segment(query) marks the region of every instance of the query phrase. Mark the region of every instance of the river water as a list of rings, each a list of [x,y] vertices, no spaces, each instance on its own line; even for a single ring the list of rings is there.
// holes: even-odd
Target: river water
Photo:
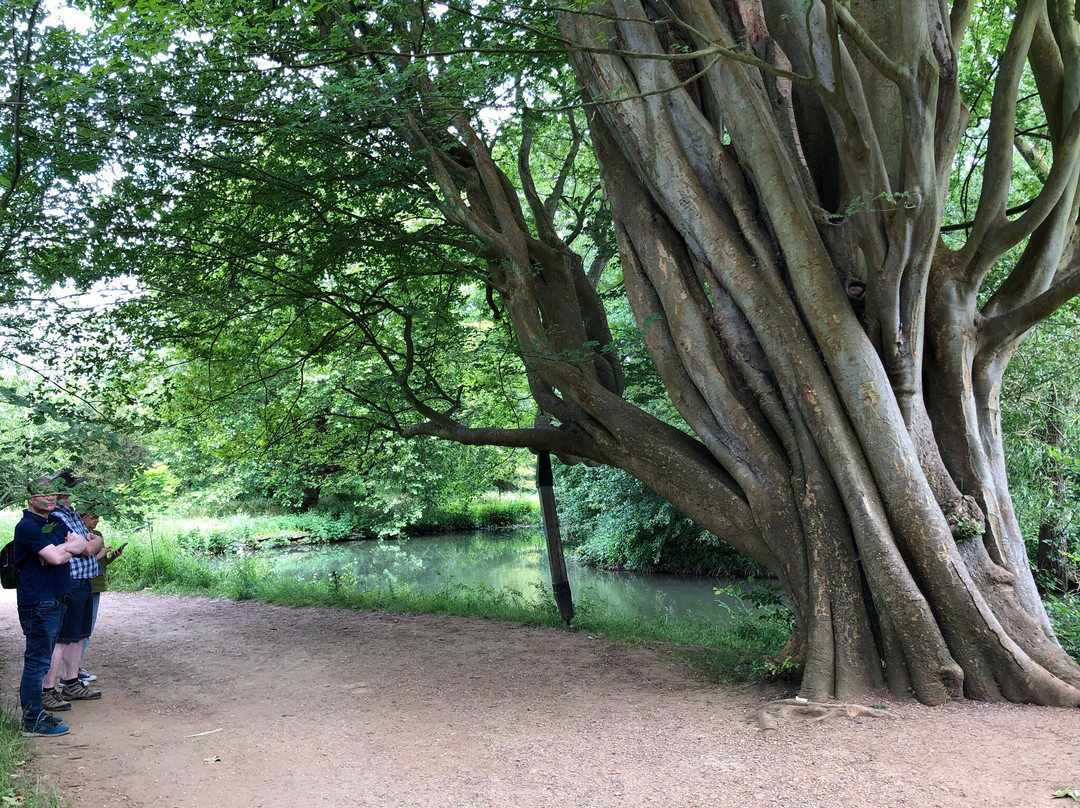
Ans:
[[[319,577],[335,574],[354,574],[363,588],[404,586],[431,593],[459,585],[471,587],[489,586],[497,590],[507,588],[531,595],[539,585],[550,589],[550,574],[544,538],[538,529],[519,529],[503,531],[484,531],[412,537],[404,540],[360,541],[299,547],[259,553],[264,557],[273,557],[275,569],[285,574]],[[576,605],[584,598],[604,605],[616,615],[647,618],[700,616],[711,620],[723,618],[736,599],[729,595],[716,596],[715,588],[730,585],[730,581],[703,577],[602,571],[575,564],[572,551],[567,551],[568,578]]]

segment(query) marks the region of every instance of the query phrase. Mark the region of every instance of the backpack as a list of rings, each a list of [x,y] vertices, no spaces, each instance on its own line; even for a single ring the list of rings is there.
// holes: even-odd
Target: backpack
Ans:
[[[5,589],[12,589],[16,588],[18,576],[27,557],[23,558],[22,562],[15,563],[15,541],[10,541],[0,549],[0,586]]]

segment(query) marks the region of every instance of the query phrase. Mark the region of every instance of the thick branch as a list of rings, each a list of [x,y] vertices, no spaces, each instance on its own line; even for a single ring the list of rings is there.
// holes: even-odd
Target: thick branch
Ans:
[[[1026,65],[1026,59],[1038,20],[1045,12],[1045,0],[1032,0],[1023,6],[1010,34],[1005,50],[999,63],[999,72],[993,95],[982,189],[973,228],[968,240],[961,253],[961,265],[966,267],[965,274],[968,283],[975,287],[1000,255],[989,249],[986,241],[995,238],[995,230],[1001,226],[1007,201],[1012,173],[1013,139],[1015,132],[1017,91]]]
[[[980,327],[980,352],[993,353],[1000,347],[1020,337],[1028,330],[1051,315],[1067,302],[1080,293],[1080,260],[1074,260],[1072,266],[1047,290],[1033,299],[1009,312],[985,320]]]

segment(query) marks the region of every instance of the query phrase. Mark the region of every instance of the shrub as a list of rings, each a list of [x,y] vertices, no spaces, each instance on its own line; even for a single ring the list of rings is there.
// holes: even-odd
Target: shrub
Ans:
[[[1058,640],[1064,649],[1075,659],[1080,661],[1080,593],[1071,593],[1060,597],[1051,595],[1046,597],[1045,604]]]
[[[426,510],[409,528],[409,533],[440,532],[490,529],[535,524],[540,520],[538,499],[534,496],[522,495],[486,496],[476,501],[447,503]]]
[[[637,571],[737,576],[763,573],[758,565],[688,519],[675,508],[628,474],[612,468],[563,467],[559,473],[560,507],[570,541],[582,562],[593,566]]]

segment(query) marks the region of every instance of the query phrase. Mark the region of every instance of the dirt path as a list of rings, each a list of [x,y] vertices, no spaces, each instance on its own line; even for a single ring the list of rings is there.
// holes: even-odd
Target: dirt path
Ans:
[[[957,703],[936,710],[882,699],[893,718],[784,726],[779,732],[761,732],[747,718],[774,693],[756,688],[706,686],[657,651],[612,647],[593,637],[475,619],[405,616],[107,592],[88,664],[99,676],[104,699],[74,704],[67,737],[37,740],[40,766],[75,808],[109,806],[208,808],[322,806],[485,807],[680,806],[877,806],[1064,806],[1050,795],[1066,785],[1080,788],[1080,711]],[[22,647],[12,592],[4,592],[0,608],[3,703],[9,708],[16,699]]]

